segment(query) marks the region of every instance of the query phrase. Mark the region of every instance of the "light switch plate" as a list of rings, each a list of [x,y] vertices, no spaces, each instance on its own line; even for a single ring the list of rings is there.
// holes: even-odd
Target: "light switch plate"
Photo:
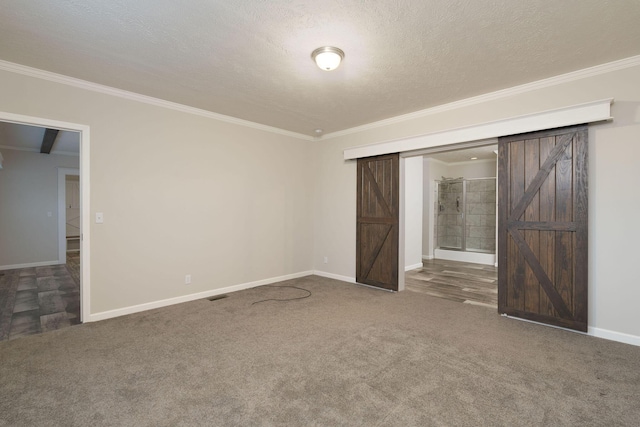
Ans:
[[[103,213],[101,212],[96,212],[95,217],[95,222],[99,224],[103,223],[104,221]]]

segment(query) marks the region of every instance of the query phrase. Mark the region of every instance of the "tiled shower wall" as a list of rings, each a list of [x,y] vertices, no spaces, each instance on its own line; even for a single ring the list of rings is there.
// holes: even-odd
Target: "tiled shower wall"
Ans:
[[[462,181],[440,182],[438,187],[437,226],[437,247],[462,249],[462,231],[465,226],[466,238],[466,250],[495,253],[496,211],[496,185],[495,178]],[[466,207],[463,195],[463,185],[466,185]],[[464,211],[466,218],[466,225],[462,215]]]
[[[495,253],[496,231],[496,184],[495,179],[479,179],[466,181],[466,249],[487,252]]]

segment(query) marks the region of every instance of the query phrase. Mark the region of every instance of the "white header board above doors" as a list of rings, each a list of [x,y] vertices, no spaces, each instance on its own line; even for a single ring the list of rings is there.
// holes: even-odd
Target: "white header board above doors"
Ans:
[[[475,125],[397,140],[354,147],[344,149],[344,159],[347,160],[399,152],[404,153],[422,149],[463,143],[523,133],[601,121],[612,120],[610,109],[613,98],[612,98],[551,110]]]

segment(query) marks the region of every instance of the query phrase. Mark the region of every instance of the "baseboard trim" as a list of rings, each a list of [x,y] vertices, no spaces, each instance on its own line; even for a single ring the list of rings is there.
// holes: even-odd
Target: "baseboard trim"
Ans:
[[[474,252],[439,249],[435,249],[435,255],[436,259],[440,259],[452,261],[464,262],[488,265],[495,265],[497,258],[495,254]]]
[[[349,277],[326,272],[315,270],[317,271],[313,271],[313,274],[319,276],[323,277],[342,281],[350,283],[356,283],[355,277]]]
[[[416,263],[418,264],[408,265],[410,266],[405,266],[405,271],[408,271],[424,267],[422,263]]]
[[[433,260],[434,258],[434,256],[432,255],[423,255],[422,258],[423,261],[428,260]]]
[[[640,346],[640,336],[637,336],[629,334],[603,329],[602,328],[588,327],[588,334],[596,337],[632,345],[636,346]]]
[[[48,261],[31,263],[17,264],[0,266],[0,271],[7,270],[27,268],[46,266],[53,265],[58,265],[63,264],[65,263],[60,263],[57,259],[53,261]]]
[[[302,277],[313,275],[314,271],[305,271],[296,273],[235,285],[172,298],[147,303],[96,313],[89,316],[88,322],[99,321],[131,314],[172,305],[196,300],[256,287]]]

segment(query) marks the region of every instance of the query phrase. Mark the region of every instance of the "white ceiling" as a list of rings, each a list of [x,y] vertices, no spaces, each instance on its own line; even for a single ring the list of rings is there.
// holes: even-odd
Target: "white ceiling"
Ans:
[[[0,121],[0,148],[21,150],[25,151],[40,152],[44,135],[46,128],[5,122]],[[79,133],[68,131],[59,131],[50,154],[79,154]]]
[[[0,59],[42,69],[311,136],[316,128],[322,128],[326,134],[485,93],[640,54],[640,0],[333,0],[235,0],[231,1],[167,0],[94,0],[72,1],[29,0],[3,2],[0,17]],[[344,49],[346,57],[338,71],[321,72],[309,58],[312,50],[327,44]]]

